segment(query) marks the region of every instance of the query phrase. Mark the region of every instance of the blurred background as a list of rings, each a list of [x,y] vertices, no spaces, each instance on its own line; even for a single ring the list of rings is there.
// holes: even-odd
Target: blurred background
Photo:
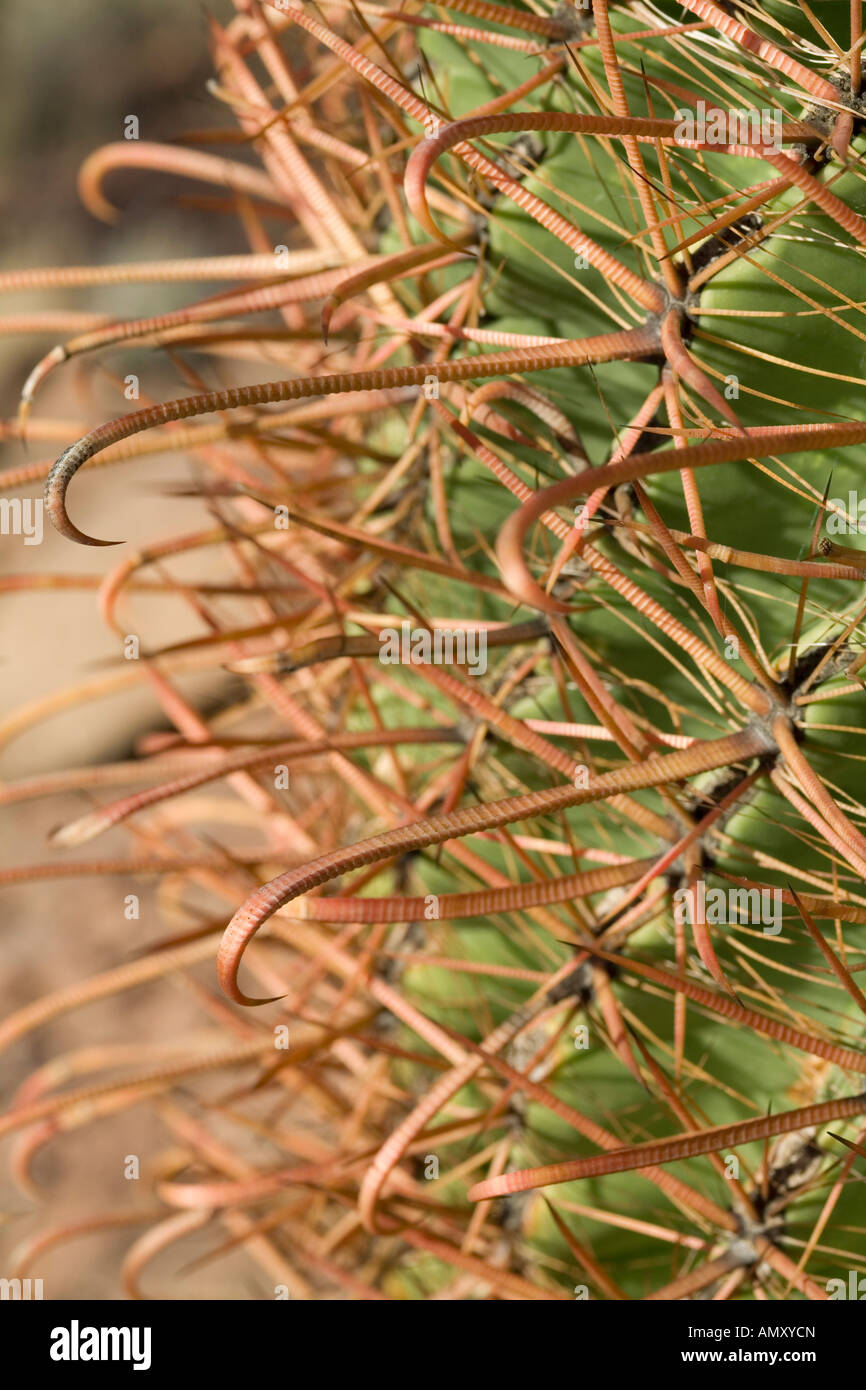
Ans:
[[[144,170],[110,174],[106,191],[120,213],[115,227],[102,224],[82,208],[76,189],[77,169],[94,148],[122,138],[126,116],[137,115],[142,140],[173,141],[187,131],[231,125],[222,107],[205,89],[211,75],[206,10],[193,0],[7,0],[0,7],[0,204],[0,270],[246,252],[237,218],[196,208],[196,197],[215,190]],[[142,731],[165,726],[153,698],[140,689],[29,721],[18,717],[68,687],[120,665],[116,640],[100,620],[94,590],[0,592],[0,781],[124,756]],[[162,932],[146,880],[139,880],[140,921],[124,919],[123,888],[109,880],[88,878],[0,888],[0,1017],[57,987],[121,963]],[[4,1258],[38,1224],[40,1229],[130,1201],[121,1161],[128,1151],[147,1156],[167,1141],[148,1110],[134,1109],[45,1145],[31,1170],[50,1204],[42,1213],[8,1178],[15,1148],[6,1140],[0,1152],[0,1277],[8,1272]],[[0,1057],[0,1097],[5,1108],[23,1080],[53,1055],[102,1041],[171,1035],[201,1024],[201,1013],[180,990],[166,984],[156,997],[149,987],[89,1007],[38,1030]],[[177,462],[156,457],[79,479],[71,506],[85,530],[140,543],[165,530],[165,508],[177,508],[178,531],[207,518],[194,501],[167,499],[160,487],[181,484]],[[142,397],[164,398],[189,391],[167,356],[120,352],[80,367],[75,361],[54,374],[34,404],[33,418],[69,419],[84,429],[129,409],[121,390],[129,370],[141,376]],[[27,1272],[44,1278],[45,1298],[118,1299],[117,1269],[136,1228],[66,1243]],[[171,308],[225,285],[132,286],[4,294],[0,318],[40,311],[80,310],[132,317]],[[22,384],[34,365],[64,334],[7,331],[0,333],[1,467],[4,471],[49,458],[56,449],[10,437]],[[52,827],[87,810],[83,794],[0,808],[0,869],[43,861],[53,854],[45,840]],[[43,544],[25,547],[21,536],[0,536],[0,579],[35,572],[105,575],[127,552],[79,548],[58,537],[46,522]],[[250,1263],[231,1256],[172,1290],[175,1297],[252,1297]],[[156,598],[135,610],[141,628],[167,642],[188,633],[178,608]],[[123,853],[124,842],[108,840],[99,854]],[[221,383],[210,362],[202,368],[211,387]],[[5,496],[40,496],[37,483]],[[212,13],[226,21],[233,7],[218,2]],[[232,159],[254,159],[244,147],[230,148]]]

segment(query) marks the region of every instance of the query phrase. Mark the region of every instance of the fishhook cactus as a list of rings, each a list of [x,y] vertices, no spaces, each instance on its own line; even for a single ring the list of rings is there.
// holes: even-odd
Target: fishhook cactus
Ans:
[[[95,468],[168,450],[197,464],[191,486],[213,511],[212,529],[184,534],[166,509],[166,534],[105,564],[100,611],[121,642],[138,585],[158,579],[190,613],[190,641],[167,648],[146,634],[136,671],[177,733],[150,737],[126,764],[67,769],[1,789],[4,803],[80,788],[100,804],[56,832],[49,861],[4,872],[5,881],[83,873],[163,876],[187,929],[149,933],[144,951],[28,1005],[0,1024],[4,1047],[89,1001],[176,973],[193,984],[209,1034],[164,1054],[154,1037],[100,1051],[97,1084],[62,1057],[51,1076],[25,1079],[0,1124],[22,1135],[21,1182],[41,1144],[67,1126],[110,1113],[120,1140],[130,1106],[154,1107],[154,1211],[131,1241],[121,1277],[135,1297],[152,1256],[204,1227],[215,1259],[239,1241],[270,1286],[301,1296],[557,1299],[833,1299],[866,1261],[856,1190],[866,1152],[866,1053],[862,1045],[866,840],[862,779],[863,506],[866,196],[861,3],[711,0],[507,4],[466,0],[408,10],[366,3],[236,0],[231,20],[209,22],[216,77],[210,95],[236,119],[242,150],[120,140],[93,154],[81,173],[81,195],[97,216],[114,216],[105,180],[124,164],[215,184],[240,217],[236,257],[6,274],[3,289],[150,280],[225,281],[234,287],[154,316],[89,325],[40,357],[24,388],[19,432],[55,439],[40,409],[40,387],[74,357],[117,362],[139,348],[201,354],[225,383],[97,420],[55,460],[5,474],[9,486],[44,477],[47,514],[70,543],[109,545],[80,528]],[[177,681],[187,669],[229,669],[223,708],[199,710]],[[226,583],[191,583],[174,562],[218,547]],[[204,1116],[194,1106],[198,1076],[215,1068],[230,1079]],[[111,830],[129,850],[111,860],[69,857]],[[21,1249],[19,1268],[69,1231],[46,1227]],[[109,676],[68,693],[70,704],[109,692]],[[85,1212],[78,1231],[142,1214]],[[217,1118],[238,1133],[236,1150],[216,1135]],[[185,1160],[166,1174],[159,1143]]]

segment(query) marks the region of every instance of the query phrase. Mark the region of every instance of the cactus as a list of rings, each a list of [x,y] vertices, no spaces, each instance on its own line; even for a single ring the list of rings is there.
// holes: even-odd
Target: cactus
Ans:
[[[216,87],[261,166],[170,146],[143,146],[135,163],[225,184],[254,249],[224,269],[238,287],[157,316],[97,326],[41,358],[24,389],[20,431],[34,428],[43,380],[77,355],[187,346],[214,358],[229,385],[147,405],[96,426],[39,471],[50,520],[72,542],[103,546],[74,522],[91,468],[170,449],[201,464],[192,486],[213,508],[213,531],[164,535],[130,559],[106,560],[102,613],[119,637],[136,582],[158,576],[200,625],[180,648],[145,637],[140,675],[176,729],[121,766],[70,769],[2,790],[4,798],[126,787],[54,834],[54,858],[4,877],[94,873],[165,875],[186,928],[134,960],[26,1007],[0,1025],[4,1046],[90,1000],[174,975],[190,983],[209,1032],[157,1054],[154,1037],[100,1056],[109,1081],[28,1081],[0,1124],[24,1135],[23,1182],[37,1146],[63,1128],[111,1113],[120,1139],[130,1106],[152,1106],[154,1211],[83,1214],[78,1230],[143,1219],[123,1264],[124,1288],[135,1297],[152,1256],[204,1227],[214,1260],[234,1241],[260,1266],[261,1293],[357,1298],[828,1299],[866,1262],[855,1187],[866,1151],[866,1054],[859,1045],[866,844],[858,746],[863,579],[857,463],[866,428],[860,396],[866,206],[859,2],[803,7],[776,0],[528,6],[461,0],[416,11],[238,0],[232,22],[211,25]],[[232,673],[216,715],[195,707],[177,683],[190,667]],[[88,160],[80,186],[90,206],[106,214],[105,176],[129,154],[111,145]],[[173,561],[219,546],[226,578],[219,591],[178,576]],[[137,276],[132,267],[45,271],[45,287]],[[130,852],[109,862],[68,856],[118,826]],[[231,1076],[203,1116],[194,1106],[203,1074]],[[165,261],[163,280],[215,276],[217,269]],[[192,886],[210,895],[206,915],[193,908]]]

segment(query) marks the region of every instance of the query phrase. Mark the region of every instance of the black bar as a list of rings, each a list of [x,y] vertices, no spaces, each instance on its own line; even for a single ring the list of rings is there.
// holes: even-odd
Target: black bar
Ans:
[[[358,1375],[360,1348],[366,1344],[379,1367],[400,1366],[399,1381],[426,1380],[452,1362],[466,1380],[474,1363],[489,1384],[500,1354],[506,1370],[518,1344],[528,1356],[535,1334],[560,1336],[558,1361],[570,1362],[577,1374],[584,1350],[604,1359],[618,1379],[629,1374],[666,1375],[673,1371],[698,1380],[709,1370],[733,1373],[758,1368],[771,1377],[805,1367],[822,1375],[857,1364],[862,1347],[863,1317],[859,1293],[826,1301],[738,1302],[683,1301],[670,1303],[574,1301],[573,1306],[497,1301],[425,1304],[420,1302],[374,1303],[280,1299],[234,1302],[133,1302],[5,1301],[0,1305],[0,1330],[7,1353],[13,1349],[23,1371],[36,1371],[60,1383],[70,1377],[133,1376],[133,1383],[180,1369],[224,1381],[237,1372],[247,1377],[284,1372],[294,1378],[310,1361],[332,1380],[344,1355],[348,1374]],[[469,1362],[462,1358],[474,1346]]]

